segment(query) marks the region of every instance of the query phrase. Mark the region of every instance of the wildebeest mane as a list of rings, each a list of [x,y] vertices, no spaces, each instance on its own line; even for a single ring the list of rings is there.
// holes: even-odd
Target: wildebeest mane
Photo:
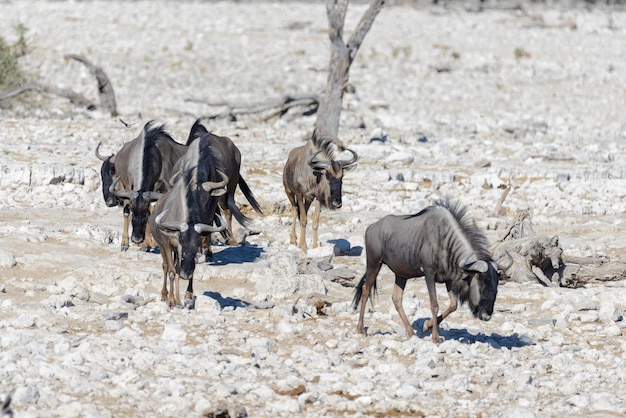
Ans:
[[[164,134],[169,136],[162,124],[157,124],[153,119],[144,125],[143,134],[143,140],[142,167],[146,170],[151,170],[151,173],[144,172],[143,178],[141,179],[144,184],[139,185],[140,189],[145,191],[150,189],[152,185],[148,183],[156,179],[160,175],[161,167],[161,155],[156,145],[156,141],[159,136]]]
[[[343,148],[343,145],[337,143],[337,140],[321,132],[315,128],[310,139],[317,150],[321,150],[326,157],[330,160],[335,160],[336,150],[338,148]]]
[[[186,144],[188,146],[196,139],[204,135],[209,133],[209,132],[206,128],[201,122],[201,118],[198,118],[194,123],[191,128],[190,131]]]
[[[165,135],[171,138],[171,135],[167,131],[164,124],[156,122],[155,120],[149,120],[144,127],[144,138],[153,142],[161,135]]]
[[[407,219],[420,216],[427,212],[439,207],[443,208],[448,210],[452,216],[457,222],[461,230],[470,243],[476,255],[479,260],[491,260],[488,241],[486,237],[474,221],[467,213],[467,207],[461,204],[458,200],[454,200],[444,197],[433,202],[432,206],[427,207],[415,214],[407,216]]]

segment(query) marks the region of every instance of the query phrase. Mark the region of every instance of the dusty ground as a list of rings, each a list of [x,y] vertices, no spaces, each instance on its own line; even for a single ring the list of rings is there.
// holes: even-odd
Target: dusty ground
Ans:
[[[256,101],[292,92],[320,91],[324,87],[328,48],[324,5],[303,3],[3,2],[0,6],[0,34],[11,42],[16,24],[25,24],[30,51],[22,63],[34,78],[96,98],[95,80],[79,63],[63,60],[64,53],[82,53],[105,69],[115,89],[121,119],[133,125],[129,129],[107,114],[79,109],[60,98],[33,94],[0,109],[0,347],[0,397],[12,392],[16,416],[148,416],[197,415],[222,401],[253,416],[597,416],[626,414],[623,324],[625,281],[598,281],[578,290],[502,283],[493,320],[482,324],[462,307],[442,327],[445,344],[432,345],[429,332],[407,340],[390,300],[392,273],[383,269],[375,310],[366,317],[369,336],[355,334],[356,315],[349,307],[353,288],[333,282],[328,275],[302,266],[332,255],[335,242],[350,246],[353,255],[332,257],[333,270],[358,280],[364,271],[363,234],[367,226],[387,213],[414,213],[444,194],[462,201],[493,242],[520,209],[530,209],[536,232],[559,236],[566,255],[625,260],[626,122],[623,115],[626,80],[626,16],[622,10],[557,6],[471,13],[461,7],[395,6],[382,10],[356,59],[350,76],[357,92],[346,97],[339,136],[359,153],[359,168],[344,179],[344,207],[337,213],[322,212],[319,248],[304,254],[289,244],[290,215],[280,177],[286,156],[312,129],[314,117],[205,122],[214,133],[231,137],[243,154],[242,172],[266,212],[264,218],[252,213],[240,194],[238,200],[261,232],[239,247],[215,246],[215,260],[197,265],[197,311],[170,310],[159,300],[162,274],[159,254],[119,250],[122,218],[119,208],[106,208],[101,198],[96,144],[103,141],[103,152],[111,153],[136,136],[147,119],[160,119],[181,143],[196,117],[221,111],[186,99]],[[422,281],[409,282],[404,305],[418,332],[430,314]],[[320,316],[306,300],[315,292],[331,303]],[[502,216],[492,214],[505,186],[513,185]],[[352,4],[345,28],[349,34],[365,8]],[[386,141],[370,141],[384,132]]]

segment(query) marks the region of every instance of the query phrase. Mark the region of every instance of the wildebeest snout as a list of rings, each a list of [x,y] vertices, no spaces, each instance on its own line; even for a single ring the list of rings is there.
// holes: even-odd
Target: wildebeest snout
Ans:
[[[105,203],[107,207],[113,207],[118,206],[119,203],[119,199],[114,196],[110,195],[111,196],[107,196],[105,200]]]
[[[144,241],[144,237],[142,236],[138,236],[132,235],[131,238],[132,242],[136,244],[140,244]]]
[[[491,319],[492,315],[486,312],[480,312],[479,317],[479,319],[485,321],[489,321]]]
[[[339,200],[333,199],[331,202],[333,208],[338,209],[342,207],[342,203],[341,200]]]

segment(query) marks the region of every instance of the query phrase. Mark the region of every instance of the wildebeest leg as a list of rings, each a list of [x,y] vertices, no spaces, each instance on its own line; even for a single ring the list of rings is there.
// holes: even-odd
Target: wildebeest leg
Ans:
[[[309,209],[312,201],[304,198],[298,200],[298,204],[300,216],[300,243],[299,247],[306,252],[307,250],[306,237],[307,215]]]
[[[167,284],[168,278],[168,267],[165,261],[163,263],[163,267],[164,277],[162,289],[162,296],[161,301],[166,301],[168,296]]]
[[[168,298],[168,294],[167,283],[171,273],[174,273],[174,269],[172,259],[172,253],[170,248],[161,248],[161,254],[163,262],[162,266],[164,274],[164,278],[162,290],[162,301],[166,301]],[[171,283],[170,285],[170,295],[172,290]]]
[[[432,322],[432,341],[435,343],[440,343],[441,339],[438,332],[438,325],[439,323],[437,314],[439,309],[436,293],[436,289],[435,274],[431,271],[425,271],[425,279],[429,296],[430,306],[431,306]]]
[[[185,294],[184,307],[185,308],[190,310],[195,308],[195,304],[193,288],[193,278],[188,279],[188,286]]]
[[[361,334],[365,334],[364,321],[364,315],[368,298],[376,281],[377,277],[382,265],[380,261],[373,263],[367,262],[367,269],[365,274],[358,286],[361,287],[359,320],[357,326],[357,332]]]
[[[318,230],[321,207],[321,204],[319,200],[315,200],[315,205],[314,212],[312,216],[312,236],[313,240],[312,247],[315,248],[318,246]]]
[[[158,245],[155,240],[152,236],[149,223],[146,223],[145,241],[142,244],[143,247],[145,245],[147,252],[151,249],[155,249]]]
[[[295,195],[291,194],[288,194],[288,197],[292,206],[291,212],[292,214],[292,224],[290,238],[290,244],[295,245],[297,244],[296,231],[296,226],[298,214],[298,204],[297,204]]]
[[[409,336],[415,335],[415,332],[412,327],[407,317],[402,305],[403,294],[407,280],[396,275],[395,283],[392,294],[392,300],[395,307],[402,321]]]
[[[211,242],[210,235],[204,235],[206,236],[202,236],[201,245],[202,253],[205,257],[205,261],[207,261],[213,257],[211,246]]]
[[[451,290],[450,285],[446,284],[447,289],[450,302],[448,307],[442,314],[437,317],[437,324],[441,324],[444,319],[452,312],[456,311],[457,307],[457,298]],[[432,328],[433,324],[432,320],[427,320],[424,324],[424,329]]]
[[[129,247],[129,236],[130,214],[130,208],[128,204],[124,204],[123,209],[123,219],[124,217],[123,225],[123,229],[121,247],[121,252],[127,251]]]
[[[178,292],[178,282],[179,278],[175,271],[168,271],[168,275],[170,286],[170,290],[168,300],[168,305],[170,308],[178,305],[181,303],[177,300],[179,299]]]
[[[235,206],[234,196],[230,196],[228,193],[222,196],[229,196],[223,200],[225,206],[222,208],[224,216],[226,222],[227,242],[228,245],[236,246],[238,243],[234,237],[232,223],[232,212],[229,208],[229,203]]]

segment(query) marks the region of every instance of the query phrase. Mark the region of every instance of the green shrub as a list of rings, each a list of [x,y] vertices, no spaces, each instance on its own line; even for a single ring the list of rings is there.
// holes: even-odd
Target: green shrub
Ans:
[[[20,24],[15,27],[18,34],[18,40],[13,44],[8,44],[3,37],[0,37],[0,91],[5,91],[16,86],[23,81],[24,77],[18,61],[20,57],[26,54],[27,50],[25,35],[27,29],[24,25]]]

